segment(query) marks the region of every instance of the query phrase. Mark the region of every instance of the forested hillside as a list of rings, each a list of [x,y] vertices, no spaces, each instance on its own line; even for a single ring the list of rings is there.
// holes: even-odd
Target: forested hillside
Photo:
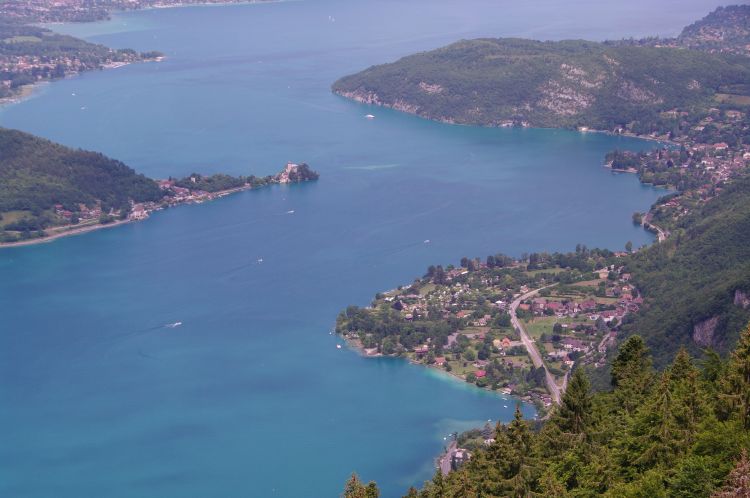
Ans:
[[[681,228],[663,243],[654,245],[632,256],[628,265],[633,274],[633,280],[645,297],[644,307],[631,323],[625,324],[625,330],[642,335],[647,341],[660,365],[666,364],[680,344],[685,344],[695,353],[707,346],[726,352],[732,346],[740,329],[750,318],[750,245],[747,238],[750,233],[750,178],[746,177],[728,186],[724,192],[681,222]]]
[[[458,42],[440,49],[406,57],[394,63],[372,67],[360,73],[342,78],[333,85],[335,93],[364,102],[387,106],[432,119],[458,123],[497,126],[515,124],[550,127],[586,126],[603,129],[627,127],[636,132],[649,130],[662,119],[660,113],[667,110],[710,106],[719,89],[750,82],[750,58],[673,48],[615,45],[583,41],[546,42],[516,39],[481,39]]]
[[[100,203],[104,212],[129,206],[129,199],[138,202],[159,200],[163,195],[154,181],[136,172],[124,164],[98,153],[72,149],[20,131],[0,128],[0,215],[12,211],[26,211],[36,223],[32,229],[44,228],[48,211],[58,204],[71,211],[79,211],[78,204],[92,205]],[[4,223],[0,217],[0,227]]]
[[[750,5],[735,5],[718,8],[707,16],[685,28],[677,39],[678,43],[683,46],[701,50],[730,52],[744,54],[750,54]]]
[[[440,472],[419,491],[411,488],[405,496],[414,498],[515,497],[551,497],[562,498],[602,496],[613,498],[719,497],[738,498],[750,495],[750,464],[747,459],[747,450],[750,446],[750,330],[748,326],[728,362],[713,356],[698,366],[685,350],[679,351],[671,365],[661,373],[654,372],[648,351],[640,337],[634,335],[624,343],[614,361],[611,379],[613,392],[592,394],[586,373],[581,369],[575,370],[561,404],[540,428],[524,420],[517,409],[515,419],[508,425],[498,424],[493,438],[486,448],[475,451],[468,463],[444,477]],[[356,479],[351,479],[343,495],[347,498],[377,496],[374,484],[366,487]]]

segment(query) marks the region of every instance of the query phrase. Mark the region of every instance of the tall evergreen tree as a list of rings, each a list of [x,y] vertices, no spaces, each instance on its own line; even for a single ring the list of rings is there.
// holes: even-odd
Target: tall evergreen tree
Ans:
[[[372,481],[368,485],[364,485],[355,472],[351,476],[347,482],[344,489],[344,493],[342,494],[342,498],[379,498],[379,491],[376,484]]]
[[[722,397],[738,415],[745,429],[750,429],[750,325],[747,326],[741,334],[736,347],[732,353],[727,373],[722,383]]]
[[[653,382],[653,373],[651,359],[644,341],[640,336],[635,335],[628,338],[620,347],[617,355],[612,365],[611,380],[612,386],[616,388],[615,397],[617,402],[627,414],[633,414],[636,408],[641,405]]]
[[[562,398],[559,409],[554,419],[557,424],[563,432],[571,434],[583,434],[589,423],[592,408],[590,386],[590,382],[583,369],[579,368],[573,372],[572,377]]]

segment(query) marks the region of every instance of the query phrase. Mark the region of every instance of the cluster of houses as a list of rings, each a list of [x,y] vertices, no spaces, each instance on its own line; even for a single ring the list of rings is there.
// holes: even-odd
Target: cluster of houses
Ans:
[[[612,304],[603,304],[588,296],[582,299],[559,300],[543,298],[536,298],[522,304],[518,307],[527,310],[535,316],[554,316],[561,319],[568,319],[566,323],[560,323],[559,333],[553,335],[555,339],[552,351],[548,351],[546,357],[548,361],[559,362],[571,368],[577,358],[583,357],[585,361],[597,368],[603,365],[606,357],[607,349],[615,343],[616,330],[611,330],[617,323],[621,323],[627,314],[637,312],[643,304],[643,300],[633,285],[629,283],[631,275],[623,272],[621,267],[611,266],[600,271],[598,276],[606,282],[605,295]],[[595,325],[599,320],[610,326],[602,330]],[[613,281],[607,280],[610,273],[617,275],[617,279]],[[579,338],[583,332],[585,339]],[[577,337],[574,332],[579,332]]]
[[[519,305],[520,309],[532,312],[535,316],[553,315],[559,318],[578,318],[582,315],[594,322],[601,317],[607,324],[615,320],[621,322],[624,316],[630,312],[637,312],[644,301],[641,296],[635,296],[636,292],[634,286],[627,284],[615,286],[606,290],[606,297],[619,299],[616,304],[608,306],[597,303],[594,299],[588,298],[582,301],[570,300],[559,301],[543,298],[536,298],[526,303]],[[602,309],[604,307],[609,309]]]
[[[99,220],[102,214],[101,206],[98,204],[90,208],[84,204],[78,204],[78,210],[75,212],[65,208],[62,204],[56,204],[54,207],[54,213],[60,218],[68,223],[80,222],[81,221]]]
[[[632,276],[620,266],[612,265],[596,271],[599,283],[592,282],[587,286],[580,286],[580,295],[566,294],[532,298],[520,303],[519,308],[535,319],[553,317],[560,320],[545,336],[546,347],[541,348],[546,360],[570,369],[578,360],[599,367],[604,363],[607,351],[615,342],[617,324],[621,323],[627,314],[637,312],[643,304],[643,299],[630,281]],[[518,288],[505,288],[499,278],[484,272],[473,273],[470,283],[464,278],[469,272],[466,268],[460,267],[445,271],[445,284],[436,286],[423,294],[415,290],[391,291],[382,298],[407,321],[427,319],[459,319],[462,329],[450,335],[444,350],[452,350],[459,336],[469,339],[471,347],[478,351],[489,343],[485,338],[497,327],[496,320],[507,310],[512,297],[528,292],[528,287],[523,285]],[[517,367],[526,365],[523,360],[516,358],[514,349],[524,345],[511,333],[493,333],[491,344],[492,357],[472,360],[468,371],[480,382],[487,374],[487,367],[495,358],[503,365]],[[411,358],[419,362],[427,362],[437,367],[448,367],[453,358],[448,355],[434,355],[435,348],[429,339],[409,350]],[[523,389],[519,392],[514,385],[505,384],[502,390],[507,394],[523,395],[528,401],[538,401],[548,407],[553,401],[547,393]],[[486,299],[484,312],[477,312],[477,301],[491,295],[503,297],[490,302]],[[372,348],[367,354],[378,354],[377,348]],[[464,363],[462,372],[467,371]]]
[[[181,204],[206,202],[228,194],[225,191],[214,193],[207,192],[199,189],[193,189],[177,186],[174,180],[170,179],[165,179],[157,181],[159,188],[166,193],[169,192],[169,195],[165,195],[159,202],[131,203],[131,211],[128,218],[135,221],[144,219],[148,217],[150,212],[156,211],[162,209],[166,206],[173,206]]]
[[[0,73],[4,76],[0,81],[0,87],[8,91],[19,77],[25,77],[27,81],[40,81],[54,78],[58,78],[106,66],[125,64],[137,60],[138,56],[134,54],[113,52],[111,58],[96,62],[82,60],[72,54],[56,55],[52,56],[0,54]]]
[[[197,189],[193,190],[175,185],[175,180],[159,180],[157,183],[162,191],[169,191],[169,195],[165,195],[159,202],[148,202],[138,203],[131,201],[127,219],[131,221],[139,221],[148,218],[150,213],[171,206],[188,203],[202,203],[227,194],[226,192],[210,193]],[[90,207],[79,203],[77,211],[71,211],[61,204],[55,204],[54,213],[62,220],[68,223],[75,223],[99,220],[103,213],[100,203]],[[115,217],[121,214],[112,210],[105,214]]]
[[[717,184],[731,178],[741,171],[745,169],[750,161],[750,146],[745,146],[734,150],[730,149],[729,145],[723,142],[713,144],[700,144],[692,145],[687,149],[691,154],[702,153],[702,158],[699,163],[700,169],[708,173],[712,184]]]
[[[227,194],[223,192],[217,193],[212,193],[197,189],[193,189],[177,186],[174,180],[170,179],[167,179],[156,182],[161,190],[171,194],[164,197],[162,202],[169,206],[187,203],[201,203]],[[195,183],[195,178],[190,179]]]
[[[677,166],[684,176],[692,175],[704,182],[701,186],[689,190],[660,204],[659,207],[666,208],[675,219],[690,213],[691,205],[697,201],[703,203],[721,193],[721,185],[745,171],[750,164],[750,144],[742,143],[731,145],[723,141],[712,143],[703,143],[710,140],[700,135],[708,128],[729,131],[747,126],[745,113],[738,110],[728,110],[722,111],[713,107],[707,116],[691,128],[688,135],[675,138],[674,140],[682,143],[690,157],[695,159]]]

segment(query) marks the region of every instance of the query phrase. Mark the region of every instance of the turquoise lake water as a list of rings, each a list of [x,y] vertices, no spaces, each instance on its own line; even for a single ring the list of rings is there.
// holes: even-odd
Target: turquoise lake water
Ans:
[[[165,51],[168,60],[88,74],[45,86],[30,100],[0,110],[0,125],[19,128],[74,146],[103,151],[152,177],[218,172],[267,174],[279,170],[287,160],[306,161],[322,174],[319,182],[243,193],[208,204],[182,207],[154,214],[148,221],[34,246],[0,251],[0,497],[336,497],[351,470],[378,481],[388,498],[430,477],[433,460],[449,432],[512,416],[514,402],[396,359],[362,359],[329,334],[339,310],[349,304],[366,305],[375,293],[408,282],[431,265],[502,251],[514,255],[536,250],[571,250],[577,243],[621,249],[629,239],[637,246],[651,242],[651,236],[631,224],[631,213],[646,209],[663,192],[639,184],[634,175],[615,175],[602,167],[603,154],[616,147],[638,149],[654,146],[643,141],[555,130],[485,129],[437,124],[392,111],[370,108],[330,95],[329,84],[341,75],[463,38],[482,36],[581,37],[593,39],[656,34],[672,35],[716,6],[708,1],[623,2],[380,1],[334,0],[154,10],[118,15],[110,22],[54,27],[111,46]]]

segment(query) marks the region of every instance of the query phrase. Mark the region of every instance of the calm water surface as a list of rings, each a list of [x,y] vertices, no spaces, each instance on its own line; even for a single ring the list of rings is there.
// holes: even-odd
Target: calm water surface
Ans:
[[[670,35],[716,6],[708,1],[563,2],[311,0],[271,4],[155,10],[117,15],[108,22],[54,28],[112,46],[165,51],[168,60],[93,73],[48,85],[27,102],[0,110],[0,124],[30,131],[73,146],[100,150],[155,178],[199,172],[272,173],[288,160],[307,161],[323,175],[318,183],[248,192],[203,205],[182,207],[156,214],[148,221],[37,246],[0,251],[0,495],[10,497],[336,497],[351,470],[380,483],[388,498],[431,476],[431,462],[449,432],[512,416],[513,402],[395,359],[367,360],[336,346],[337,339],[329,334],[337,312],[349,303],[366,304],[374,293],[410,281],[429,265],[502,251],[513,255],[532,250],[569,250],[577,243],[621,249],[628,239],[641,246],[652,238],[630,224],[631,212],[646,209],[661,193],[639,184],[634,176],[612,174],[601,167],[603,154],[615,147],[638,149],[652,146],[635,140],[551,130],[494,130],[436,124],[387,110],[369,108],[330,95],[329,84],[343,74],[462,38],[482,36],[527,36],[546,38]]]

